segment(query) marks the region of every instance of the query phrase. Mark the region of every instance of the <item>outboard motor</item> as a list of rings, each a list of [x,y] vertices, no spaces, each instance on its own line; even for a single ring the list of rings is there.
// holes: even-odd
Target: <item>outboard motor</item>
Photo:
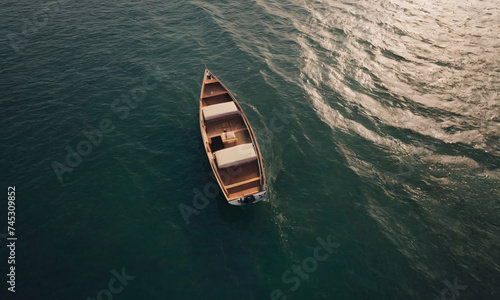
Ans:
[[[242,202],[245,204],[250,204],[256,201],[255,197],[253,196],[255,195],[247,195],[249,196],[245,196]]]

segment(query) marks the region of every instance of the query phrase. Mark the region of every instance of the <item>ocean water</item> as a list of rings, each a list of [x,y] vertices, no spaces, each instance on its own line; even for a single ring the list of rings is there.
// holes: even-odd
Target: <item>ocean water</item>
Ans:
[[[500,299],[500,1],[494,0],[457,2],[448,0],[306,1],[291,0],[219,1],[72,1],[5,1],[0,8],[1,180],[5,201],[0,201],[0,231],[1,299],[466,299]],[[269,191],[265,201],[245,208],[229,206],[216,186],[202,144],[198,121],[198,101],[205,65],[229,88],[241,104],[254,129],[263,156]],[[8,290],[8,255],[7,186],[15,186],[15,294]]]

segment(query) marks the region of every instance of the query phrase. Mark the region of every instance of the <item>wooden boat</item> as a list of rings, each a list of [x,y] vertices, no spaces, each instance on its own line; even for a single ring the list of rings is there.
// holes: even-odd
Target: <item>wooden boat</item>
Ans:
[[[201,92],[199,114],[201,132],[205,149],[211,166],[220,187],[229,203],[235,205],[242,205],[254,203],[262,200],[267,190],[261,153],[251,126],[237,101],[229,91],[207,68],[204,73]]]

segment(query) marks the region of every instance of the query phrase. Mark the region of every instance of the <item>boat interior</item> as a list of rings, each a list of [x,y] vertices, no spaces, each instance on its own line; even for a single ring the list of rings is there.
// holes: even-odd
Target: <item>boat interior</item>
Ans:
[[[211,151],[224,186],[228,194],[228,199],[233,199],[259,192],[261,186],[260,181],[261,177],[258,163],[259,159],[252,144],[250,133],[239,110],[234,103],[228,92],[216,79],[210,78],[206,78],[202,97],[201,101],[204,123],[206,127],[206,132]]]

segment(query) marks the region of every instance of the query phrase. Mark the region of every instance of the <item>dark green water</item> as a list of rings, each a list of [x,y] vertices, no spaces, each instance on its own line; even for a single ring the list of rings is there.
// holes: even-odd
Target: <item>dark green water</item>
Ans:
[[[3,1],[0,22],[1,181],[5,199],[0,206],[1,299],[269,299],[281,293],[288,299],[500,299],[500,119],[499,2],[495,0],[460,2],[443,0],[421,3],[403,0],[366,2],[257,0],[253,1],[186,1],[175,4],[163,1],[83,1],[35,2]],[[229,206],[216,188],[202,145],[197,113],[204,63],[235,94],[254,128],[263,155],[269,190],[266,201],[244,208]],[[16,186],[16,293],[8,292],[7,186]],[[186,219],[178,205],[201,208]],[[68,148],[84,154],[81,163],[74,156],[67,161]],[[124,267],[127,281],[115,279]],[[206,208],[197,192],[208,194]],[[329,240],[332,248],[321,248]]]

